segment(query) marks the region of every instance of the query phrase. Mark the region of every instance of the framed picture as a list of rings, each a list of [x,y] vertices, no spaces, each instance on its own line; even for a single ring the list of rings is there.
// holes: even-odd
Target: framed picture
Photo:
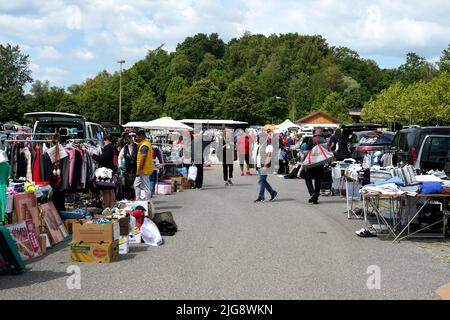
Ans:
[[[14,211],[16,214],[17,221],[23,221],[27,220],[27,210],[29,210],[32,208],[36,208],[37,206],[37,201],[35,193],[21,193],[14,195]]]
[[[53,203],[49,201],[49,203],[44,204],[39,207],[43,212],[44,222],[50,234],[51,239],[53,244],[61,243],[68,235],[67,231],[62,220]]]
[[[28,261],[34,258],[41,257],[42,253],[40,246],[38,237],[35,230],[35,227],[32,220],[18,222],[14,224],[8,225],[6,227],[11,235],[16,244],[19,253],[24,261]]]

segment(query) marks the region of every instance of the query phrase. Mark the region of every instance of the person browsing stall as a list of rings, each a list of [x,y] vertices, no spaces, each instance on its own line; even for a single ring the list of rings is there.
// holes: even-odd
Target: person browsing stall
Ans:
[[[93,160],[99,163],[100,167],[104,167],[113,171],[113,175],[116,173],[117,169],[115,164],[114,159],[116,155],[116,150],[114,146],[112,136],[108,135],[104,138],[104,146],[100,155],[93,154],[92,150],[89,151],[89,155],[91,156]],[[99,189],[102,191],[104,207],[107,208],[113,208],[116,201],[116,197],[115,190],[117,186],[112,187],[100,187]]]
[[[153,158],[152,154],[153,150],[151,143],[146,139],[145,131],[141,130],[136,134],[136,142],[138,143],[137,164],[136,177],[134,183],[135,191],[137,200],[140,200],[142,196],[142,190],[145,194],[144,200],[150,200],[152,195],[152,191],[150,183],[150,174],[154,171],[153,164]]]

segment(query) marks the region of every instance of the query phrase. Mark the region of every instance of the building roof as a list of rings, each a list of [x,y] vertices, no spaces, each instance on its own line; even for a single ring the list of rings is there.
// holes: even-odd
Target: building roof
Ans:
[[[340,122],[336,119],[323,112],[313,112],[298,120],[297,122],[302,124],[305,123],[310,123],[312,119],[320,117],[324,118],[328,120],[332,123],[334,123],[336,124]]]

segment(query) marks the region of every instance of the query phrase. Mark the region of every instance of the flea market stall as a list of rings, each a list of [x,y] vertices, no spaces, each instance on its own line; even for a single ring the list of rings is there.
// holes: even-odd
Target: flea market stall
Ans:
[[[90,262],[107,263],[117,261],[121,255],[130,253],[130,244],[144,243],[151,246],[158,246],[163,243],[162,236],[172,236],[178,230],[171,212],[158,212],[152,200],[126,199],[116,202],[113,208],[105,208],[102,203],[98,187],[105,184],[116,190],[120,183],[111,175],[100,176],[98,172],[107,172],[92,157],[102,153],[100,146],[93,141],[82,139],[69,139],[61,140],[59,134],[42,133],[38,134],[19,133],[7,135],[0,142],[0,274],[17,274],[22,272],[28,263],[51,252],[52,247],[65,245],[70,246],[70,259],[75,262]],[[176,182],[171,181],[168,191],[159,194],[171,194]]]

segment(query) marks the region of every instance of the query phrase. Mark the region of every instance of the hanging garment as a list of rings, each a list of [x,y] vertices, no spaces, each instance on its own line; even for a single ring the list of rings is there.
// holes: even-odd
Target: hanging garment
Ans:
[[[41,181],[40,166],[41,158],[40,149],[38,145],[36,145],[35,150],[36,155],[35,160],[33,166],[33,178],[35,182],[39,182]]]
[[[26,149],[25,147],[23,152],[24,152],[26,163],[26,174],[25,176],[28,182],[29,180],[29,182],[33,181],[32,170],[32,162],[30,149],[27,147]]]
[[[2,162],[4,163],[0,163],[0,221],[4,221],[6,208],[7,200],[7,196],[6,189],[9,183],[9,180],[11,176],[11,167],[9,163],[7,162]]]
[[[69,155],[69,175],[68,179],[69,186],[72,186],[73,184],[73,175],[75,167],[75,156],[76,150],[74,149],[66,149],[66,150]]]

